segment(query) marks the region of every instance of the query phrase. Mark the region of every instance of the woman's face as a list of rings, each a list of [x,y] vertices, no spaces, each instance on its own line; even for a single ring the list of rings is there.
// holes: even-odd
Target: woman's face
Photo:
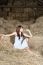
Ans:
[[[21,35],[22,31],[23,33],[23,29],[22,26],[19,33],[21,37]]]

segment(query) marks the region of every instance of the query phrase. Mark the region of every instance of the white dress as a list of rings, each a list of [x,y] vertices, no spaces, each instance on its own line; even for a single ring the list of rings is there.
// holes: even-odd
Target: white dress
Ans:
[[[28,44],[26,39],[23,40],[23,37],[20,37],[20,40],[18,36],[15,36],[14,48],[19,49],[23,49],[28,47]],[[23,42],[22,43],[22,41],[23,41]]]

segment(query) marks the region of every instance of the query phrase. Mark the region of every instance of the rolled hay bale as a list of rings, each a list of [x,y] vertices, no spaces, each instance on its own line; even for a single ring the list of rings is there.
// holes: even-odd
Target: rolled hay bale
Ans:
[[[43,43],[43,37],[42,36],[38,37],[40,36],[33,36],[33,37],[29,39],[31,49],[37,51],[41,52],[42,51]]]
[[[12,43],[10,41],[10,37],[4,36],[0,39],[0,51],[1,49],[5,50],[5,49],[9,49],[12,48]],[[3,49],[3,48],[4,48],[4,49]]]
[[[36,19],[36,23],[32,24],[30,27],[31,30],[33,35],[42,36],[43,34],[43,16],[40,17]]]

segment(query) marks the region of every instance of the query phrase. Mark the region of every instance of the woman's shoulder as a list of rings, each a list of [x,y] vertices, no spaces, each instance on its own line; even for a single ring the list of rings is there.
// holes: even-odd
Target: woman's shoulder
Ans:
[[[17,36],[17,32],[14,32],[15,36]]]

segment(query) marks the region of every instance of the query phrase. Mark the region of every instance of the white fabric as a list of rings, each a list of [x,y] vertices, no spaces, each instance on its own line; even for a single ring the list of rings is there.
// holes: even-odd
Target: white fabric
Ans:
[[[15,43],[14,43],[14,48],[17,48],[17,49],[23,49],[28,47],[27,40],[26,39],[23,40],[23,37],[20,37],[20,40],[18,36],[15,36]],[[24,41],[22,42],[22,40]],[[22,43],[21,42],[22,42]]]

